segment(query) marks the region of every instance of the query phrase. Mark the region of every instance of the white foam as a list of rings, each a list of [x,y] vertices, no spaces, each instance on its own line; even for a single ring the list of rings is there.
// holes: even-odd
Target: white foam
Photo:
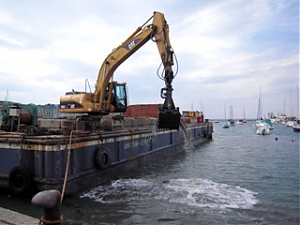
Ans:
[[[111,182],[110,184],[104,185],[99,186],[80,196],[82,198],[89,198],[97,202],[105,203],[109,203],[124,202],[134,199],[141,195],[143,193],[139,193],[142,188],[147,188],[152,186],[152,183],[143,179],[121,179]]]
[[[102,203],[108,203],[125,202],[137,199],[142,199],[153,198],[159,200],[169,201],[169,202],[188,205],[202,208],[225,209],[249,209],[259,202],[255,196],[257,193],[251,191],[247,189],[236,186],[232,186],[227,184],[217,183],[207,179],[195,178],[189,178],[187,179],[173,179],[159,183],[156,181],[141,179],[122,179],[114,181],[108,185],[100,186],[82,195],[81,198],[89,198]]]
[[[216,183],[210,180],[197,178],[191,178],[187,179],[172,179],[169,183],[165,184],[166,189],[172,190],[176,193],[172,195],[172,199],[168,199],[169,201],[184,204],[200,207],[219,208],[223,209],[228,208],[235,208],[248,209],[253,207],[259,201],[255,198],[256,193],[241,187],[232,186],[225,184]]]
[[[113,181],[111,185],[115,188],[127,186],[128,187],[143,187],[152,185],[153,184],[149,181],[142,179],[118,179],[120,180]]]

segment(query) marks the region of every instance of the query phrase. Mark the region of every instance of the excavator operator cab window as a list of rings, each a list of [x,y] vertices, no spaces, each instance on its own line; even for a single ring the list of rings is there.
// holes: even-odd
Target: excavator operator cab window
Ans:
[[[115,83],[114,87],[112,91],[112,104],[113,104],[115,108],[115,112],[125,112],[127,107],[127,101],[126,88],[126,84],[124,83]]]

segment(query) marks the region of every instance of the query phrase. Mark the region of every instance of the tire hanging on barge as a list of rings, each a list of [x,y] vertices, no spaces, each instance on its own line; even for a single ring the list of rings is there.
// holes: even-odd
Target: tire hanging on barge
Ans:
[[[11,171],[9,175],[9,187],[13,194],[18,195],[23,195],[28,194],[32,186],[32,177],[31,173],[27,167],[23,166],[15,166]]]
[[[107,148],[97,148],[95,152],[95,154],[94,159],[96,168],[99,169],[104,170],[110,167],[111,165],[111,153],[109,149]]]

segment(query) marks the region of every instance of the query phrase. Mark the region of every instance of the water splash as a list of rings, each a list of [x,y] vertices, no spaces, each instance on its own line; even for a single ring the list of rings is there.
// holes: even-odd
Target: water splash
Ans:
[[[142,179],[122,179],[114,181],[108,185],[100,186],[82,195],[81,198],[89,198],[97,202],[106,203],[127,202],[142,199],[149,198],[166,201],[173,203],[182,204],[200,208],[223,209],[250,209],[259,202],[255,196],[258,193],[256,193],[244,188],[237,186],[232,186],[227,184],[217,183],[207,179],[195,178],[189,178],[187,179],[173,179],[160,182]]]
[[[186,127],[182,122],[183,121],[180,121],[179,128],[183,133],[185,145],[184,147],[187,151],[191,151],[195,150],[195,148],[191,141],[191,139]]]
[[[110,184],[104,185],[99,186],[80,196],[82,198],[89,198],[97,202],[106,203],[115,203],[126,202],[137,199],[143,197],[144,191],[148,191],[149,188],[154,187],[152,183],[143,179],[119,179],[121,180],[112,181]]]
[[[187,179],[174,179],[164,186],[167,189],[172,190],[176,193],[168,200],[170,201],[189,205],[203,208],[204,207],[224,209],[248,209],[253,207],[258,201],[255,196],[257,193],[251,191],[241,187],[228,185],[227,184],[217,183],[210,180],[198,178],[191,178]]]

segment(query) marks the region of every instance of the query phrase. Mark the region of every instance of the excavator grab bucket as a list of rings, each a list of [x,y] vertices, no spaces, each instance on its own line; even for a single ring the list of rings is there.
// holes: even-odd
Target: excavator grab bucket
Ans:
[[[158,124],[158,128],[165,129],[179,129],[180,119],[181,115],[178,108],[174,109],[159,108]]]

